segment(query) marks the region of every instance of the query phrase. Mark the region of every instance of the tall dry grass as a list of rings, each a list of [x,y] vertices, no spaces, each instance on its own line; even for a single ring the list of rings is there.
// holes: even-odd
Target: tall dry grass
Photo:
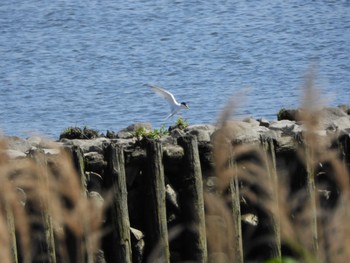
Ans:
[[[311,69],[305,77],[301,110],[297,120],[306,128],[299,139],[300,143],[294,157],[299,166],[298,175],[290,171],[288,165],[282,165],[277,163],[274,147],[274,141],[270,138],[262,138],[260,145],[233,144],[236,134],[236,123],[230,119],[236,103],[233,98],[224,109],[218,124],[219,129],[213,141],[214,147],[215,174],[218,179],[218,189],[221,195],[216,201],[216,207],[223,207],[224,203],[227,209],[234,209],[232,214],[234,225],[227,224],[234,236],[234,243],[229,235],[223,235],[219,238],[215,238],[215,243],[226,244],[233,244],[234,248],[226,248],[222,245],[221,252],[227,255],[225,262],[261,262],[265,261],[280,262],[289,257],[298,262],[346,262],[350,256],[349,244],[350,239],[349,224],[350,209],[348,164],[344,158],[341,147],[331,147],[331,145],[342,146],[337,140],[339,134],[332,136],[320,136],[319,131],[321,101],[314,83],[314,73]],[[245,221],[246,216],[252,219],[244,229],[239,225]],[[213,231],[209,221],[209,241]],[[226,218],[226,212],[222,212],[222,218]],[[209,253],[213,253],[213,248],[209,246]],[[237,208],[237,199],[240,200]]]
[[[101,224],[102,214],[101,208],[92,200],[85,197],[83,188],[68,154],[63,151],[58,155],[48,156],[38,150],[29,153],[31,158],[18,159],[12,160],[6,156],[6,141],[2,140],[0,146],[0,248],[0,254],[1,262],[7,263],[14,262],[93,262],[94,253],[98,247],[99,233],[99,228]]]

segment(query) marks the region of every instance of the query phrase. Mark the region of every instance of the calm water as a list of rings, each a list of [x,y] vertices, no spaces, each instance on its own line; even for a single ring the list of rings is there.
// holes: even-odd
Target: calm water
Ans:
[[[206,1],[202,0],[154,1],[48,1],[38,0],[8,1],[0,2],[0,128],[3,134],[25,137],[34,132],[55,138],[69,125],[87,126],[104,132],[108,129],[116,131],[135,122],[150,122],[158,129],[168,113],[168,105],[142,84],[149,83],[157,84],[171,90],[180,101],[186,101],[192,108],[182,114],[190,123],[214,123],[221,109],[230,96],[244,90],[246,95],[236,110],[239,116],[265,117],[273,120],[280,107],[298,107],[303,78],[310,65],[317,65],[317,85],[330,106],[350,102],[350,1],[287,1],[266,0],[258,1]]]

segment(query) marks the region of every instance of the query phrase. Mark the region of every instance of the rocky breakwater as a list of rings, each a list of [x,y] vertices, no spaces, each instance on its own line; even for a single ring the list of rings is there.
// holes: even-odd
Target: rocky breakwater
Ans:
[[[109,133],[105,136],[88,139],[72,139],[62,138],[55,143],[40,137],[32,137],[25,140],[13,137],[6,138],[7,144],[6,154],[12,159],[25,158],[32,149],[39,149],[47,155],[55,155],[62,149],[81,148],[84,163],[83,168],[87,182],[87,189],[89,196],[98,196],[101,200],[110,188],[107,177],[110,176],[108,165],[108,154],[106,150],[111,144],[116,144],[122,147],[124,154],[124,161],[128,199],[128,205],[132,239],[132,246],[134,262],[141,262],[143,256],[150,254],[150,248],[145,247],[144,236],[147,227],[145,221],[146,210],[148,205],[144,202],[145,187],[144,174],[148,171],[147,140],[143,134],[152,133],[152,127],[148,124],[139,123],[131,126],[117,133]],[[305,184],[305,179],[301,179],[301,174],[305,174],[305,166],[298,156],[298,149],[304,142],[304,134],[308,125],[304,122],[298,121],[298,117],[303,115],[303,109],[281,110],[276,121],[260,120],[249,118],[238,121],[229,121],[224,125],[230,128],[226,138],[233,146],[245,144],[263,146],[267,142],[272,143],[276,158],[277,168],[283,170],[290,178],[289,187],[291,192],[298,190]],[[157,134],[157,139],[162,145],[162,160],[164,168],[164,178],[166,198],[166,215],[168,227],[182,222],[182,209],[180,200],[182,185],[178,175],[183,172],[184,148],[178,143],[178,139],[189,135],[195,137],[198,143],[198,149],[202,176],[205,188],[209,191],[215,191],[217,178],[214,173],[215,167],[213,155],[213,140],[218,132],[218,127],[208,124],[198,124],[185,127],[175,127]],[[324,147],[331,149],[337,148],[341,149],[340,157],[348,164],[350,159],[350,120],[347,107],[340,107],[336,108],[324,108],[318,114],[319,121],[317,129],[312,131],[328,145]],[[175,259],[181,259],[181,243],[172,245],[171,257]],[[335,200],[338,192],[334,189],[319,189],[325,192],[325,198]],[[321,163],[319,169],[326,168]]]
[[[47,154],[57,154],[60,147],[66,147],[77,146],[81,148],[86,158],[87,169],[92,169],[97,172],[101,172],[103,167],[103,150],[109,143],[116,143],[124,146],[125,150],[126,156],[142,156],[141,141],[142,134],[137,136],[137,132],[141,127],[146,131],[152,132],[152,128],[150,124],[146,123],[136,123],[116,133],[107,131],[107,136],[96,133],[91,133],[89,137],[83,138],[82,132],[72,135],[71,139],[62,136],[58,141],[54,142],[44,137],[35,136],[24,139],[13,136],[2,137],[7,141],[7,147],[6,154],[12,159],[26,157],[30,149],[41,149]],[[302,116],[303,109],[283,109],[278,113],[277,120],[273,121],[262,119],[247,118],[239,121],[228,121],[227,125],[232,127],[232,144],[260,144],[262,140],[270,138],[274,141],[276,148],[276,152],[290,151],[295,150],[305,129],[305,125],[302,121],[298,121],[298,114]],[[169,159],[180,158],[183,152],[177,144],[177,138],[187,135],[192,135],[196,137],[199,144],[201,154],[204,160],[210,161],[210,149],[212,142],[213,135],[217,129],[216,125],[206,124],[196,124],[187,126],[186,128],[170,127],[171,131],[160,135],[158,139],[164,147],[164,153]],[[325,108],[320,111],[319,120],[319,125],[316,132],[320,136],[334,138],[349,134],[350,130],[349,106],[340,106],[335,108]],[[127,157],[128,160],[134,158],[132,157]]]

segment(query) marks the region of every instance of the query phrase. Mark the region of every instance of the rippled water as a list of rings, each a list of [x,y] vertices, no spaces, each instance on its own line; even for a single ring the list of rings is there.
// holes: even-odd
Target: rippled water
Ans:
[[[74,125],[91,127],[104,132],[108,129],[116,131],[134,122],[150,122],[158,129],[168,112],[168,106],[142,84],[149,83],[157,84],[172,91],[179,100],[188,102],[191,109],[182,114],[191,123],[213,123],[224,104],[230,96],[244,89],[245,96],[237,108],[237,115],[273,118],[280,108],[298,106],[303,77],[310,65],[317,65],[317,83],[323,96],[329,99],[328,104],[334,105],[350,102],[350,1],[287,1],[264,0],[260,1],[180,1],[50,1],[28,0],[24,1],[0,1],[0,129],[7,135],[26,136],[33,132],[55,137],[65,128]],[[173,120],[164,123],[170,124]]]

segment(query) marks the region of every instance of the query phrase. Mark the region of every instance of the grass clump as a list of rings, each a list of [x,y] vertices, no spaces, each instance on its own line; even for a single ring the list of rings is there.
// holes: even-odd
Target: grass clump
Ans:
[[[189,126],[189,125],[186,120],[184,120],[181,116],[175,123],[176,128],[180,128],[178,129],[183,130]]]
[[[98,131],[94,129],[89,128],[86,126],[85,126],[82,128],[80,128],[76,126],[74,127],[72,126],[67,128],[61,133],[59,138],[62,139],[64,138],[69,139],[92,139],[96,138],[100,136]]]
[[[296,120],[297,110],[289,109],[282,108],[277,114],[277,120],[289,120],[294,121]]]
[[[144,128],[145,127],[140,127],[136,129],[133,135],[135,137],[139,140],[144,139],[142,138],[155,139],[159,139],[163,136],[168,135],[169,133],[164,124],[163,124],[161,128],[159,129],[155,129],[152,131],[150,131]]]

